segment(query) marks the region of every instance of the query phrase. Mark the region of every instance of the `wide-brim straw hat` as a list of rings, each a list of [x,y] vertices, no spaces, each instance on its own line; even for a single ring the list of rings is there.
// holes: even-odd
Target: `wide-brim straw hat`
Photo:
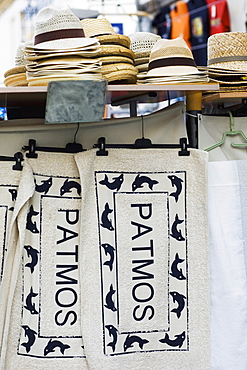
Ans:
[[[86,37],[93,37],[98,39],[101,45],[102,44],[116,44],[121,45],[125,47],[130,48],[130,42],[131,42],[129,37],[125,35],[119,34],[115,32],[113,27],[109,21],[105,18],[98,18],[94,19],[90,18],[86,18],[86,19],[81,20],[81,23]]]
[[[109,21],[105,18],[85,18],[80,21],[85,35],[87,37],[94,37],[106,35],[115,35],[116,33],[113,27]]]
[[[196,66],[192,53],[190,49],[183,38],[179,37],[175,39],[161,39],[156,42],[151,51],[148,70],[147,77],[155,77],[166,76],[179,75],[198,74],[200,73]]]
[[[119,34],[116,34],[112,35],[100,35],[96,36],[100,43],[101,44],[115,44],[120,45],[125,47],[130,48],[130,39],[128,36]]]
[[[143,56],[151,54],[150,53],[150,52],[157,41],[161,39],[161,36],[153,33],[139,31],[141,32],[136,32],[129,35],[128,35],[130,39],[130,46],[131,50],[133,50],[135,54]]]
[[[37,49],[50,50],[63,49],[82,48],[91,44],[95,41],[85,36],[81,23],[78,17],[71,11],[69,7],[58,9],[50,7],[45,7],[37,14],[36,19],[34,35],[34,48]]]
[[[209,68],[215,68],[235,70],[247,71],[247,32],[227,32],[225,33],[221,33],[215,34],[209,37],[207,46],[208,52],[208,64],[207,62]]]
[[[101,45],[100,50],[97,54],[98,57],[111,56],[118,57],[123,56],[121,57],[126,57],[132,59],[133,61],[135,56],[133,52],[133,51],[126,47],[124,47],[120,45],[103,45],[105,44]]]
[[[27,85],[26,78],[26,66],[27,62],[25,59],[24,47],[25,45],[24,43],[20,43],[17,49],[15,57],[15,66],[11,68],[4,73],[4,82],[5,86],[25,86]]]

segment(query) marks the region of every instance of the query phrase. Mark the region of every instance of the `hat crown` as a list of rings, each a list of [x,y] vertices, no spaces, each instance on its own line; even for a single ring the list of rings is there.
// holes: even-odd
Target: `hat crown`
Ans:
[[[247,55],[247,33],[243,32],[227,32],[225,33],[220,33],[212,35],[208,38],[208,59],[219,57],[228,56],[243,55]]]
[[[181,75],[194,74],[199,72],[196,66],[192,53],[184,39],[180,37],[174,39],[161,39],[156,42],[151,51],[150,56],[147,76],[162,76]]]
[[[58,9],[48,7],[41,9],[36,18],[35,33],[37,35],[43,33],[54,31],[62,29],[82,29],[82,26],[78,17],[71,11],[69,7]]]
[[[95,18],[97,19],[91,18],[85,18],[80,21],[86,37],[96,37],[100,35],[115,35],[116,33],[113,27],[109,21],[105,18]]]
[[[193,58],[192,52],[191,51],[188,47],[185,41],[185,40],[180,37],[179,37],[175,39],[162,39],[158,40],[152,49],[150,55],[150,59],[162,58],[171,57],[180,57]]]
[[[153,33],[147,32],[135,32],[137,33],[130,34],[129,37],[131,41],[130,47],[135,53],[147,51],[151,51],[151,50],[156,42],[160,39],[161,39],[161,36],[158,35]]]

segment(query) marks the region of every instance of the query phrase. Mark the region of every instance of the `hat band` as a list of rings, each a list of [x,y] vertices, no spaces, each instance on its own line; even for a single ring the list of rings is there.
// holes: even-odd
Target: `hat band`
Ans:
[[[186,58],[180,57],[181,58],[175,57],[171,57],[173,58],[168,58],[158,59],[151,62],[149,64],[148,70],[151,70],[155,68],[165,67],[174,66],[191,66],[196,67],[195,61],[194,60],[190,58]]]
[[[243,55],[241,56],[230,56],[214,58],[208,60],[208,65],[218,63],[226,62],[241,61],[247,61],[247,56]]]
[[[86,37],[82,28],[80,29],[64,29],[52,31],[36,35],[34,39],[34,45],[36,45],[45,42],[61,39],[72,38]]]

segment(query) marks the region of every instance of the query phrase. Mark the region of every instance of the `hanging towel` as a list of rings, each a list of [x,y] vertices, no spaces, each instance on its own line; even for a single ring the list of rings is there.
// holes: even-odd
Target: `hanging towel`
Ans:
[[[212,370],[230,370],[235,369],[242,370],[246,370],[247,336],[246,338],[247,322],[247,243],[246,228],[247,220],[246,206],[247,160],[239,160],[237,161],[230,161],[210,162],[208,165],[209,202],[208,206],[209,212],[209,226],[211,262],[211,340],[212,362]]]
[[[96,150],[75,154],[83,190],[82,194],[80,275],[83,298],[81,304],[82,328],[85,350],[89,366],[91,370],[105,369],[165,369],[187,370],[210,369],[209,296],[209,265],[207,235],[207,153],[193,149],[188,157],[178,156],[178,150],[150,149],[137,150],[123,149],[109,149],[107,157],[96,156]]]
[[[5,366],[3,370],[24,369],[66,369],[70,368],[83,370],[88,368],[85,357],[80,324],[81,316],[80,308],[81,292],[78,271],[79,251],[78,240],[80,211],[81,203],[81,185],[73,154],[51,153],[44,153],[38,152],[38,159],[27,159],[32,171],[35,190],[26,213],[25,224],[25,238],[22,247],[22,257],[15,294],[12,306]]]
[[[10,191],[15,196],[14,204],[10,209],[12,213],[6,232],[6,254],[4,258],[4,267],[0,289],[0,368],[5,370],[5,358],[7,350],[7,345],[10,322],[11,318],[12,302],[13,302],[17,279],[21,258],[21,252],[24,241],[26,218],[26,211],[28,206],[29,200],[32,196],[34,191],[34,186],[31,168],[25,161],[21,173],[12,175],[12,180],[10,183],[14,184],[19,176],[19,185],[17,191],[15,186],[11,186],[11,190],[16,190],[17,192]],[[5,173],[6,179],[10,180],[11,172],[9,168],[9,174]]]
[[[69,142],[73,142],[75,136],[77,142],[81,143],[85,149],[93,148],[99,137],[105,136],[108,143],[133,143],[135,139],[141,137],[143,134],[151,139],[153,143],[178,143],[180,137],[187,137],[184,119],[185,110],[185,106],[184,102],[180,101],[156,112],[143,116],[143,132],[142,129],[142,116],[108,119],[98,122],[75,124],[61,124],[47,125],[39,121],[35,123],[34,121],[10,120],[6,124],[1,122],[1,131],[0,142],[1,150],[7,155],[12,155],[13,152],[19,150],[24,144],[27,145],[30,138],[37,140],[37,146],[54,146],[63,147]]]
[[[6,258],[7,250],[7,237],[9,234],[9,228],[11,221],[17,196],[18,188],[20,180],[21,172],[22,171],[12,170],[13,164],[14,163],[1,161],[0,164],[0,226],[0,286],[2,280],[4,269],[4,262]]]

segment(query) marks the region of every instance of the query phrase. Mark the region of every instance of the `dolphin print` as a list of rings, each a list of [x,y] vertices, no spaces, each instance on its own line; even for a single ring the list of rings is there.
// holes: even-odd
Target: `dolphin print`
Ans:
[[[106,202],[104,210],[102,213],[101,218],[101,226],[111,231],[115,230],[114,229],[112,225],[112,223],[110,219],[108,218],[109,214],[114,210],[110,209],[108,202],[107,204]]]
[[[31,257],[31,261],[26,264],[25,267],[29,267],[32,274],[34,271],[34,267],[37,265],[38,261],[38,256],[39,252],[31,246],[29,245],[24,245],[24,248],[27,252],[28,257]]]
[[[123,174],[122,174],[117,177],[113,177],[112,179],[114,180],[111,182],[110,183],[108,177],[105,173],[105,178],[102,180],[98,182],[103,185],[104,185],[111,190],[115,190],[119,191],[123,182],[124,179]]]
[[[140,174],[138,174],[135,179],[133,183],[132,184],[132,191],[134,191],[139,188],[143,188],[143,184],[147,184],[150,190],[153,190],[153,187],[154,185],[160,183],[156,180],[152,180],[150,177],[146,176],[140,176]]]
[[[181,220],[178,218],[178,214],[176,214],[174,222],[173,222],[171,230],[171,234],[170,235],[174,238],[179,241],[184,241],[185,239],[182,235],[181,230],[178,230],[177,227],[178,225],[183,223],[184,221],[185,220]]]
[[[118,310],[116,308],[114,302],[112,298],[116,291],[116,290],[113,289],[113,285],[111,283],[110,288],[108,293],[107,293],[105,301],[106,301],[106,305],[104,305],[106,308],[112,310],[114,312]]]
[[[67,344],[65,344],[58,340],[53,340],[51,338],[44,349],[44,356],[46,356],[50,353],[56,352],[54,351],[56,350],[54,349],[59,348],[60,352],[64,355],[65,350],[70,348],[71,347]]]
[[[73,188],[76,189],[78,195],[80,196],[81,194],[81,185],[77,182],[73,180],[66,179],[63,184],[61,188],[60,189],[60,194],[61,196],[65,194],[66,193],[71,193]]]
[[[52,177],[48,178],[50,179],[45,180],[41,180],[41,184],[39,186],[36,182],[36,179],[35,182],[35,191],[38,191],[36,192],[47,194],[52,185]]]
[[[112,347],[113,352],[115,352],[116,345],[118,337],[118,330],[112,325],[106,325],[105,327],[108,329],[109,335],[110,336],[113,338],[112,342],[110,342],[106,345]]]
[[[25,336],[29,337],[28,338],[28,342],[21,343],[21,345],[25,347],[26,348],[26,352],[29,353],[36,339],[37,332],[33,330],[27,325],[23,325],[22,328],[23,328],[25,332]]]
[[[35,211],[33,207],[33,205],[31,205],[29,211],[27,215],[26,228],[28,230],[32,232],[33,233],[39,233],[39,230],[37,229],[36,220],[35,222],[31,219],[39,214],[39,212]]]
[[[178,304],[179,305],[175,308],[170,311],[176,313],[178,319],[179,318],[180,318],[182,312],[185,306],[185,302],[186,298],[185,296],[175,291],[171,292],[170,293],[171,297],[172,296],[174,304],[176,301]]]
[[[124,351],[126,351],[128,349],[133,347],[134,343],[136,343],[138,344],[140,349],[143,349],[144,344],[146,344],[150,342],[146,339],[144,339],[136,335],[131,335],[129,333],[125,340],[124,345]]]
[[[109,255],[110,257],[108,261],[104,262],[104,266],[105,265],[109,266],[110,271],[112,271],[114,260],[114,251],[115,251],[114,247],[107,243],[103,243],[105,244],[102,244],[103,249],[104,247],[105,255]]]
[[[171,175],[167,177],[170,179],[170,180],[173,187],[175,186],[176,187],[176,191],[172,193],[170,193],[170,196],[173,196],[175,199],[177,203],[180,193],[181,195],[182,188],[182,184],[183,180],[180,178],[174,175]]]
[[[26,300],[26,305],[23,307],[25,308],[32,314],[38,314],[37,309],[36,311],[35,305],[32,301],[32,298],[36,297],[39,294],[33,292],[33,288],[31,286],[30,291],[31,292],[27,295]]]
[[[185,339],[185,331],[180,334],[175,336],[176,339],[172,340],[169,337],[168,333],[166,333],[164,338],[159,340],[160,342],[168,345],[172,347],[177,347],[181,348]]]
[[[170,275],[174,277],[179,280],[184,280],[186,279],[182,272],[182,269],[178,270],[177,265],[185,261],[183,260],[185,259],[181,259],[178,254],[179,253],[176,253],[175,258],[171,266],[171,271]]]

